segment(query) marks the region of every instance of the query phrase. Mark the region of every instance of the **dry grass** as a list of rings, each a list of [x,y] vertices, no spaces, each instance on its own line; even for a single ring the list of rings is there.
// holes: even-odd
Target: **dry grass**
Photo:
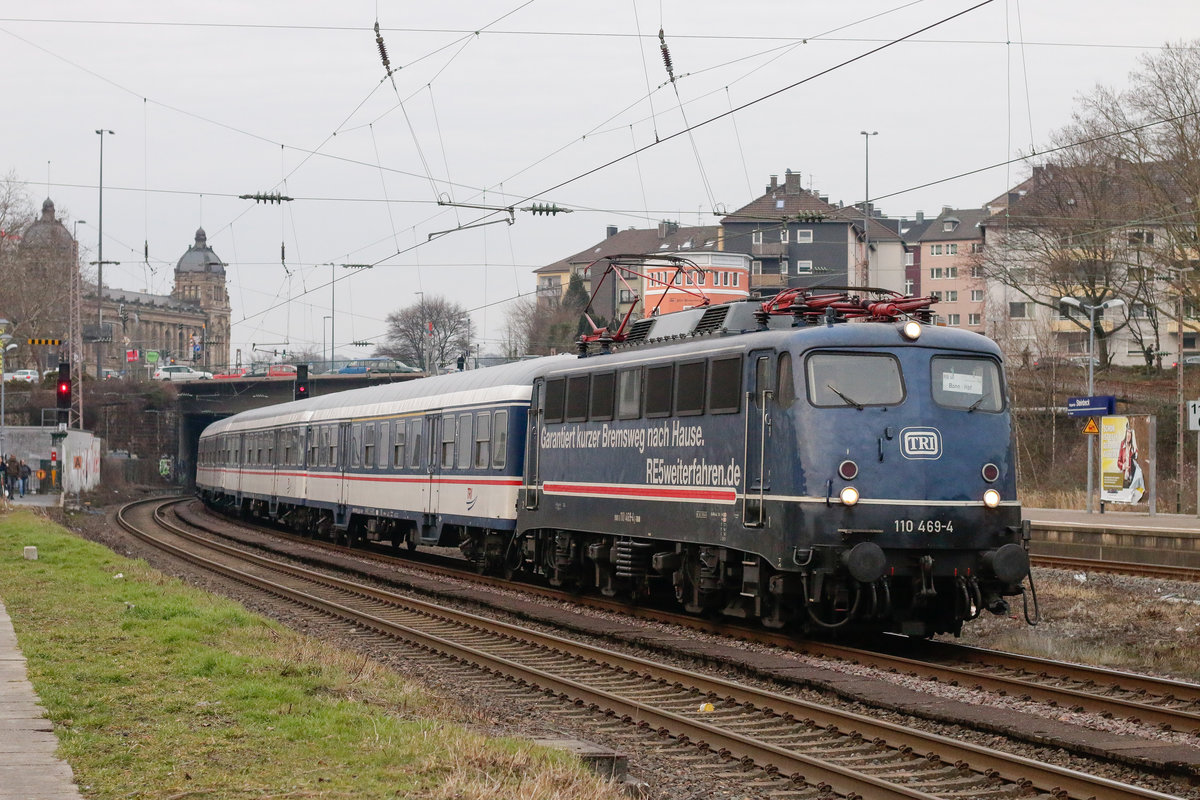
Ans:
[[[574,759],[521,742],[490,739],[454,724],[471,717],[450,698],[436,696],[361,655],[309,638],[252,614],[236,604],[190,588],[148,567],[69,534],[43,518],[19,512],[0,515],[0,586],[32,679],[59,737],[60,749],[89,798],[248,797],[397,798],[589,800],[622,796],[615,787],[590,774]],[[37,545],[39,561],[22,560],[24,545]]]
[[[1002,618],[986,615],[965,628],[962,642],[1070,661],[1128,670],[1154,672],[1200,682],[1200,586],[1111,575],[1074,573],[1067,571],[1037,569],[1035,575],[1043,621],[1038,627],[1028,627],[1019,612]]]

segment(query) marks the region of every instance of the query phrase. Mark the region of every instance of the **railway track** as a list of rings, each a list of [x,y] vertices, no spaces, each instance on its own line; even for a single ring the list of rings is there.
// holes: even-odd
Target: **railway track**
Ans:
[[[1167,800],[1167,795],[898,725],[574,640],[483,617],[277,561],[193,533],[168,521],[158,506],[151,511],[144,501],[121,509],[117,520],[130,532],[176,556],[297,605],[372,631],[376,635],[415,644],[425,651],[557,698],[564,706],[585,709],[655,733],[670,744],[718,753],[737,762],[754,780],[784,775],[803,795],[815,790],[862,798],[974,798],[1041,797],[1057,800],[1131,800],[1135,798]]]
[[[1187,582],[1200,582],[1200,569],[1192,567],[1090,559],[1065,556],[1035,555],[1031,559],[1034,566],[1083,572],[1100,572]]]
[[[646,607],[634,607],[600,597],[582,596],[545,587],[522,585],[521,590],[553,600],[578,604],[612,613],[618,613],[781,648],[887,672],[900,673],[955,686],[962,686],[1043,703],[1069,711],[1089,712],[1138,722],[1162,729],[1200,734],[1200,685],[1168,679],[977,648],[947,642],[913,641],[901,636],[884,636],[881,643],[865,648],[813,640],[800,640],[793,636]],[[511,583],[438,562],[420,564],[421,570],[496,587],[513,588]],[[276,531],[270,533],[334,552],[345,552],[344,548]],[[189,518],[188,522],[219,536],[226,534],[201,519]],[[397,557],[373,553],[375,557],[413,567],[411,557]],[[761,676],[779,680],[776,675]]]

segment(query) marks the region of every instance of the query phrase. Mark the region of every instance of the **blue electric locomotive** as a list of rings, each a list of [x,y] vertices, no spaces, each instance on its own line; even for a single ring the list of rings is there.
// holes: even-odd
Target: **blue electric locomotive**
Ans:
[[[1003,614],[1029,574],[1028,537],[1016,498],[1012,435],[1000,351],[992,341],[968,331],[920,324],[905,313],[923,304],[869,303],[847,296],[792,295],[781,301],[730,303],[639,320],[617,344],[601,338],[579,358],[560,357],[332,395],[242,414],[211,425],[202,438],[198,482],[203,497],[306,529],[408,544],[458,545],[483,571],[542,576],[551,583],[633,600],[671,596],[688,611],[724,614],[800,630],[889,629],[917,636],[954,632],[984,609]],[[260,479],[253,494],[231,484],[259,470],[239,461],[232,436],[294,442],[268,484]],[[505,456],[499,464],[494,455],[500,410],[504,410]],[[294,473],[296,483],[282,491],[277,472]]]

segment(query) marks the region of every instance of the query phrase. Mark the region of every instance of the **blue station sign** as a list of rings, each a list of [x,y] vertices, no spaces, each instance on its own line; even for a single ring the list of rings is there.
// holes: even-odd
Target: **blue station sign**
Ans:
[[[1099,416],[1112,415],[1115,410],[1115,396],[1094,396],[1092,397],[1070,397],[1067,401],[1067,416]]]

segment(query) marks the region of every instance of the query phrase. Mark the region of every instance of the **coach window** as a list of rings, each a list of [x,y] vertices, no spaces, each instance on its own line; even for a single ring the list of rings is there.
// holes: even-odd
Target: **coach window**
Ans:
[[[375,446],[376,427],[374,423],[368,423],[363,426],[362,434],[363,452],[363,466],[367,468],[374,468],[376,455]]]
[[[484,469],[488,467],[490,459],[491,417],[491,412],[483,412],[476,415],[475,428],[474,461],[475,468]]]
[[[292,446],[290,430],[283,430],[280,435],[280,447],[282,451],[282,463],[289,466],[292,465],[293,450]]]
[[[325,429],[324,433],[324,437],[327,447],[326,446],[328,461],[325,463],[329,466],[334,467],[338,466],[338,428],[331,426]]]
[[[934,401],[940,406],[970,411],[997,412],[1003,409],[1004,399],[998,366],[994,361],[987,359],[950,356],[934,356],[931,360],[931,388]]]
[[[591,396],[589,414],[589,419],[606,421],[613,419],[615,382],[615,373],[610,372],[592,375]]]
[[[421,451],[422,443],[422,428],[424,423],[423,419],[418,417],[408,421],[408,437],[409,467],[414,468],[420,466]]]
[[[397,420],[394,424],[393,438],[392,443],[392,467],[397,468],[403,468],[405,465],[404,455],[406,434],[405,421],[401,420]]]
[[[688,416],[701,414],[704,410],[706,362],[701,360],[681,363],[678,365],[674,407],[677,416]]]
[[[777,384],[775,398],[781,408],[790,408],[796,398],[793,365],[793,358],[790,353],[785,352],[778,355],[776,375]]]
[[[634,369],[624,370],[618,373],[617,398],[617,415],[619,419],[636,419],[640,416],[641,396],[641,371],[639,367]]]
[[[558,423],[563,421],[565,412],[566,384],[566,379],[555,379],[546,381],[544,412],[544,421],[548,423]]]
[[[361,452],[363,437],[363,427],[361,423],[356,423],[351,425],[350,430],[350,441],[346,445],[349,449],[349,458],[351,467],[361,467]]]
[[[457,465],[458,469],[468,469],[471,463],[472,443],[472,424],[473,414],[460,414],[457,419],[457,426],[456,437],[458,454]]]
[[[896,405],[904,401],[905,391],[898,360],[889,355],[848,352],[817,352],[808,356],[805,367],[808,398],[813,405],[821,407],[851,407],[859,409],[871,405]]]
[[[740,354],[732,357],[714,358],[711,363],[709,372],[708,405],[710,413],[718,414],[727,413],[737,413],[740,409],[742,373],[742,362]]]
[[[673,371],[673,366],[669,364],[658,366],[646,367],[645,411],[646,417],[665,417],[670,415],[672,403]]]
[[[566,405],[566,422],[577,422],[586,421],[587,417],[589,397],[590,376],[586,375],[568,377]]]
[[[506,462],[508,430],[508,411],[501,410],[496,412],[494,418],[494,439],[492,457],[492,468],[503,468]]]
[[[455,418],[451,415],[442,416],[441,459],[441,466],[444,468],[452,468],[454,464],[455,424]]]

